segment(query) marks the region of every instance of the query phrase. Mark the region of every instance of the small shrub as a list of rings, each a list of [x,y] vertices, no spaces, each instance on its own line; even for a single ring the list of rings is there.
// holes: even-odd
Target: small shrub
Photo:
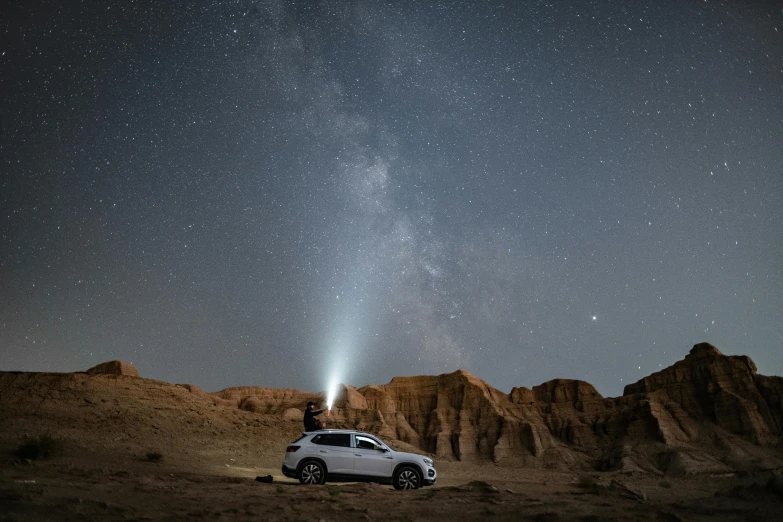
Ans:
[[[329,495],[335,497],[333,496],[338,496],[340,493],[339,489],[337,487],[333,487],[329,489]]]
[[[36,460],[37,459],[47,459],[60,453],[62,449],[63,443],[60,439],[57,439],[49,435],[44,435],[37,438],[28,438],[21,444],[17,450],[17,455],[24,459]]]
[[[155,463],[159,462],[163,459],[163,455],[161,453],[157,452],[147,452],[146,457],[149,462],[153,462]]]
[[[667,489],[672,487],[671,483],[667,481],[662,481],[657,485],[662,488],[667,488]]]
[[[595,479],[591,476],[587,475],[584,475],[579,478],[578,487],[585,489],[591,489],[595,488],[597,484]]]
[[[432,499],[435,495],[437,490],[431,489],[427,491],[424,496],[427,499]]]
[[[277,485],[276,487],[276,491],[278,494],[282,494],[285,490],[285,488],[281,485]]]

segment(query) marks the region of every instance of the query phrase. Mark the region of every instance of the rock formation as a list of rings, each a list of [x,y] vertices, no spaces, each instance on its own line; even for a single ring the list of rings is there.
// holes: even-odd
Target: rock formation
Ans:
[[[712,345],[703,343],[695,345],[685,359],[676,363],[671,367],[653,374],[625,387],[623,396],[647,397],[663,407],[655,413],[660,438],[666,443],[689,440],[697,436],[700,421],[706,420],[730,432],[744,437],[759,445],[774,445],[781,434],[780,407],[774,408],[774,399],[781,397],[781,379],[758,376],[755,364],[748,356],[724,356]],[[759,378],[768,384],[764,388],[766,397],[757,382]],[[772,408],[767,398],[773,401]]]
[[[783,432],[783,378],[758,376],[754,363],[746,356],[724,356],[714,347],[705,343],[696,345],[682,361],[626,387],[622,397],[604,398],[587,382],[559,378],[531,388],[514,388],[507,395],[464,370],[440,376],[395,377],[389,384],[355,388],[344,385],[335,402],[330,426],[358,428],[407,443],[441,458],[475,462],[491,460],[495,463],[536,467],[639,470],[676,473],[735,469],[752,463],[756,467],[783,465],[780,448]],[[232,388],[212,394],[221,403],[247,410],[299,421],[295,411],[301,411],[313,395],[298,391],[246,387]]]
[[[87,370],[86,373],[94,375],[100,374],[113,375],[125,375],[133,377],[139,377],[139,373],[133,365],[124,361],[114,360],[115,361],[110,361],[99,364]]]
[[[401,448],[433,454],[437,459],[563,470],[622,470],[672,474],[776,468],[783,465],[783,378],[758,375],[754,362],[746,356],[726,356],[709,344],[697,344],[682,361],[627,386],[621,397],[605,398],[591,385],[580,380],[555,379],[531,388],[518,387],[505,394],[465,370],[437,376],[395,377],[387,384],[361,387],[341,386],[326,425],[331,428],[355,428],[375,433]],[[299,432],[306,403],[311,400],[322,403],[325,395],[281,388],[235,387],[210,394],[189,383],[174,385],[142,378],[131,364],[115,360],[76,374],[38,374],[0,371],[0,413],[17,421],[10,423],[22,434],[41,418],[82,440],[84,425],[98,431],[105,422],[122,427],[109,440],[120,441],[135,434],[158,438],[198,429],[199,442],[208,446],[238,430],[249,433],[274,427],[276,435],[263,438],[264,451],[281,451]],[[74,411],[83,414],[86,408],[98,412],[77,422]]]

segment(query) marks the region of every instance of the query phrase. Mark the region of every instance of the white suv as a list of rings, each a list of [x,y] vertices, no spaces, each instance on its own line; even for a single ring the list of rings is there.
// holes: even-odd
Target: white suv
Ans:
[[[304,432],[302,436],[287,447],[286,454],[281,470],[285,476],[298,479],[302,484],[323,484],[327,481],[363,481],[390,483],[397,489],[414,489],[435,483],[437,475],[431,459],[421,455],[395,451],[375,436],[362,432],[350,430],[321,430],[310,432]]]

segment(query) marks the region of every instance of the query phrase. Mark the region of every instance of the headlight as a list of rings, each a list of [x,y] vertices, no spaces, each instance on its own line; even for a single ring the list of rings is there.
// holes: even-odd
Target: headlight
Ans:
[[[432,460],[428,458],[423,458],[424,463],[429,466],[432,467],[433,467],[434,464]]]

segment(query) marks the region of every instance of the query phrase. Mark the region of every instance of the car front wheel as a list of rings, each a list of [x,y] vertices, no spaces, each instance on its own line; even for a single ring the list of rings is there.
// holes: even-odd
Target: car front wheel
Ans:
[[[394,488],[398,490],[409,489],[418,489],[421,485],[421,478],[418,470],[410,466],[404,466],[397,470],[394,476],[393,483]]]
[[[317,461],[308,461],[299,469],[298,478],[301,484],[321,484],[325,483],[326,477],[326,471],[324,465]]]

